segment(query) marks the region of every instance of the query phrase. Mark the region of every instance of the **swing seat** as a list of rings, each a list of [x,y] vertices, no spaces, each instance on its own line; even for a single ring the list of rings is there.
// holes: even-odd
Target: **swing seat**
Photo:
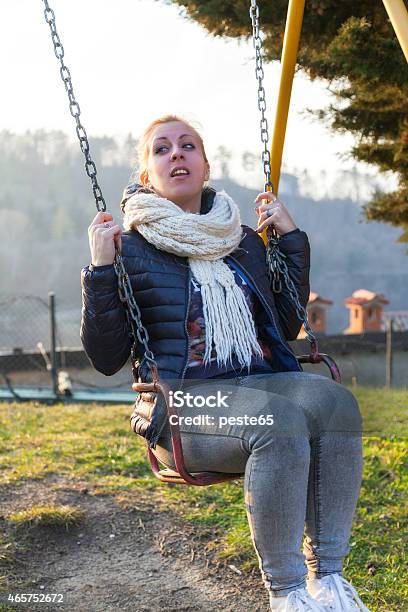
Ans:
[[[181,436],[177,418],[172,421],[169,417],[169,422],[174,460],[176,466],[176,470],[169,468],[160,469],[158,460],[149,446],[147,441],[148,456],[153,473],[160,481],[175,484],[187,484],[199,486],[205,486],[243,477],[243,473],[233,473],[211,472],[206,471],[189,473],[185,466],[181,440]],[[144,392],[149,393],[159,393],[163,396],[166,406],[168,416],[178,416],[174,406],[170,403],[169,398],[170,386],[163,380],[159,380],[157,366],[151,365],[153,383],[139,382],[132,384],[132,389],[140,393]]]
[[[175,470],[168,467],[161,469],[157,458],[147,443],[148,456],[151,468],[156,478],[162,482],[187,485],[204,486],[242,478],[243,473],[233,473],[211,472],[206,471],[189,473],[185,466],[178,420],[177,417],[173,422],[169,420],[171,435],[171,439],[174,459],[177,469]],[[177,415],[175,408],[169,403],[169,387],[164,380],[159,380],[157,366],[152,366],[153,379],[153,383],[133,383],[132,390],[140,392],[153,392],[162,394],[166,404],[168,416]],[[314,364],[324,362],[329,368],[332,379],[341,384],[341,377],[339,369],[334,360],[328,355],[318,351],[317,341],[313,341],[310,355],[302,355],[297,357],[299,363],[310,363]]]
[[[150,448],[148,448],[148,455],[151,467],[154,474],[161,482],[189,485],[204,486],[241,478],[245,474],[237,473],[205,472],[194,472],[188,473],[188,480],[182,477],[179,472],[170,468],[160,469],[157,457],[154,454]]]

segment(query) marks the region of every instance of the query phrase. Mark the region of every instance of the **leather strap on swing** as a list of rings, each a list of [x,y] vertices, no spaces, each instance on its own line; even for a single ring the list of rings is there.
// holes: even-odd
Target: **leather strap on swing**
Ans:
[[[166,406],[169,422],[174,460],[176,465],[177,473],[170,470],[166,470],[166,476],[162,479],[167,482],[174,482],[204,486],[209,484],[213,484],[241,477],[241,474],[224,473],[204,472],[198,472],[195,477],[187,471],[185,467],[184,457],[182,448],[181,435],[178,420],[178,415],[169,399],[171,390],[169,384],[159,378],[157,366],[150,363],[152,375],[152,383],[136,382],[132,383],[132,389],[140,393],[152,392],[159,393],[163,396]],[[157,459],[149,447],[148,450],[149,458],[153,470],[156,476],[160,478],[161,472],[160,472]],[[177,418],[171,419],[172,415]]]
[[[298,363],[309,363],[313,364],[324,363],[328,366],[331,374],[332,379],[341,384],[341,374],[339,369],[336,363],[333,358],[326,354],[318,352],[318,345],[316,339],[311,342],[311,351],[309,355],[305,355],[297,356]]]

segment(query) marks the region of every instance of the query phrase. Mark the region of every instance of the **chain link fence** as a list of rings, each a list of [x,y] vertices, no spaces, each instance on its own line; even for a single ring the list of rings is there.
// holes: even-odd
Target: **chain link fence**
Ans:
[[[131,391],[132,377],[130,360],[118,373],[112,376],[106,376],[95,371],[83,350],[80,338],[81,305],[59,301],[57,296],[50,294],[47,298],[31,295],[16,296],[0,299],[0,389],[6,389],[17,394],[20,389],[50,389],[62,395],[67,395],[76,390],[121,391]]]
[[[131,387],[133,381],[130,361],[114,376],[106,376],[96,371],[89,361],[83,349],[80,338],[81,302],[48,294],[49,296],[24,295],[0,298],[0,398],[7,399],[11,397],[35,399],[74,395],[78,401],[131,401],[134,396]],[[335,358],[342,373],[342,379],[345,384],[362,384],[404,387],[408,386],[408,330],[401,330],[398,321],[392,334],[379,331],[365,334],[325,336],[320,337],[321,349]],[[307,353],[310,348],[307,340],[297,340],[291,343],[296,355]],[[304,364],[304,370],[327,375],[326,367]]]

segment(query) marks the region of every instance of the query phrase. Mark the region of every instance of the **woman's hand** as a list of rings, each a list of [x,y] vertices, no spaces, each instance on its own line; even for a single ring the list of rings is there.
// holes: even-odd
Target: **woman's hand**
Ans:
[[[259,203],[262,200],[268,200],[255,208],[255,210],[259,216],[258,222],[258,226],[256,230],[259,233],[263,231],[268,225],[274,227],[278,234],[281,236],[293,230],[297,227],[288,211],[284,205],[272,191],[260,193],[255,200],[255,203]]]
[[[118,225],[114,222],[113,217],[110,213],[98,212],[91,223],[88,229],[89,242],[91,254],[91,262],[93,266],[99,266],[112,264],[115,257],[115,246],[121,251],[121,237],[122,231]]]

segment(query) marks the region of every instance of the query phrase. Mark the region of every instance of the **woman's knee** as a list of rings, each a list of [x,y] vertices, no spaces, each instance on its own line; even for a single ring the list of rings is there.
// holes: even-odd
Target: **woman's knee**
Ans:
[[[358,401],[350,389],[340,384],[330,381],[335,388],[334,392],[337,400],[335,418],[336,425],[339,425],[339,430],[348,433],[361,433],[363,428],[363,421]]]
[[[355,434],[362,432],[362,418],[358,402],[353,393],[345,386],[336,382],[329,378],[315,380],[313,385],[310,386],[308,396],[305,400],[305,409],[310,411],[319,424],[319,427],[328,432],[338,432]]]
[[[325,376],[315,374],[307,372],[300,372],[286,377],[283,375],[270,379],[275,391],[303,408],[312,436],[320,435],[321,431],[346,431],[357,432],[362,430],[362,420],[358,403],[351,391],[346,387]]]

